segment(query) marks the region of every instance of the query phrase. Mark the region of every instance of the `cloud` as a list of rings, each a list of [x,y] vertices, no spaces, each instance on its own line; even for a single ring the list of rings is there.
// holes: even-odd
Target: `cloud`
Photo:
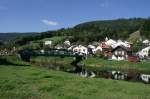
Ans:
[[[42,20],[41,21],[45,24],[51,26],[56,26],[60,24],[57,22],[52,21],[44,19]]]

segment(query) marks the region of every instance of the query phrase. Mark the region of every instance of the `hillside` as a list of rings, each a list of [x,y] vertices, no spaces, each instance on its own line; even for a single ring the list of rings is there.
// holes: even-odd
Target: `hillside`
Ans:
[[[68,28],[64,29],[64,28],[54,31],[50,31],[42,32],[37,36],[32,36],[38,34],[36,33],[24,33],[0,34],[0,40],[9,40],[13,39],[17,37],[22,37],[22,38],[17,39],[15,40],[16,44],[22,45],[23,44],[27,44],[27,42],[32,41],[40,40],[45,38],[49,38],[55,36],[64,36],[68,36],[67,40],[68,39],[72,42],[76,42],[81,43],[88,44],[89,42],[102,40],[106,37],[114,39],[118,39],[127,40],[131,38],[132,38],[132,33],[134,34],[134,32],[139,30],[140,32],[140,38],[145,38],[149,39],[150,37],[150,19],[138,18],[134,18],[130,19],[125,19],[107,20],[95,21],[83,23],[75,26],[76,27]],[[25,36],[27,37],[23,37],[21,36]],[[72,36],[71,37],[71,38],[68,37]],[[133,37],[134,40],[134,35]]]
[[[130,34],[134,33],[135,31],[140,30],[142,39],[143,38],[150,38],[150,29],[149,31],[150,25],[150,19],[138,18],[134,18],[130,19],[125,19],[109,20],[95,21],[83,23],[75,26],[75,27],[67,29],[62,29],[57,31],[56,35],[67,35],[75,37],[71,40],[74,41],[75,41],[87,43],[93,41],[95,41],[104,40],[104,39],[106,36],[110,38],[116,39],[120,39],[127,40],[129,38]]]
[[[83,23],[76,26],[78,28],[79,26],[79,28],[83,27],[84,28],[89,27],[92,26],[90,27],[94,26],[98,28],[111,28],[115,30],[125,30],[132,29],[130,30],[134,29],[138,29],[142,24],[145,19],[139,18],[136,19],[132,18],[133,19],[124,19],[110,20],[95,21]]]
[[[13,40],[19,37],[29,36],[33,36],[39,34],[37,33],[0,33],[0,40],[4,41]]]

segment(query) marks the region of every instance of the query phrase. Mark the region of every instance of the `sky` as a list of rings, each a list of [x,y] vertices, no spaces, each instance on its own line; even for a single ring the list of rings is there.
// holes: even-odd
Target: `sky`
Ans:
[[[61,28],[65,28],[72,27],[78,24],[85,22],[97,20],[108,20],[120,18],[145,17],[143,18],[145,18],[150,16],[150,0],[0,0],[0,32],[39,32],[51,30],[56,30]]]

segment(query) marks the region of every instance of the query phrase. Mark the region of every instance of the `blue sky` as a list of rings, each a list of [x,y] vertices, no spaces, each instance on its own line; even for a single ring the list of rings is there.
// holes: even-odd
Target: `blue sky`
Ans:
[[[71,27],[83,22],[91,21],[96,20],[103,20],[120,18],[141,17],[146,17],[150,16],[150,0],[0,0],[0,32],[38,32],[50,30],[54,30],[62,28]]]

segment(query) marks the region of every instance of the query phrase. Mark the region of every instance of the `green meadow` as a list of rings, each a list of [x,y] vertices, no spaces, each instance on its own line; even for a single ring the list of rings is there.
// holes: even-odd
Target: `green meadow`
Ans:
[[[0,68],[0,98],[3,99],[121,99],[149,99],[150,97],[150,88],[148,84],[130,82],[113,80],[108,79],[96,78],[82,78],[77,75],[65,73],[64,72],[48,70],[44,68],[40,68],[33,66],[11,66],[1,65]]]
[[[138,71],[143,73],[147,73],[150,74],[150,62],[146,61],[148,62],[136,62],[120,61],[114,61],[106,60],[101,58],[95,57],[88,57],[88,58],[80,62],[80,64],[85,66],[85,68],[93,70],[119,70],[124,71],[133,70]],[[72,61],[73,61],[73,57],[63,57],[65,58],[57,57],[44,57],[40,56],[38,57],[32,57],[31,60],[32,62],[37,64],[38,65],[43,63],[44,64],[48,64],[55,63],[63,65],[69,66]]]
[[[83,78],[79,76],[76,74],[72,74],[59,71],[50,70],[42,67],[37,66],[37,65],[24,62],[21,61],[15,57],[4,57],[0,59],[7,59],[6,63],[1,63],[0,68],[0,99],[150,99],[150,85],[136,82],[119,81],[115,80],[99,78]],[[71,59],[67,59],[69,63]],[[67,61],[65,61],[66,63],[67,65]],[[59,58],[56,59],[59,60]]]

